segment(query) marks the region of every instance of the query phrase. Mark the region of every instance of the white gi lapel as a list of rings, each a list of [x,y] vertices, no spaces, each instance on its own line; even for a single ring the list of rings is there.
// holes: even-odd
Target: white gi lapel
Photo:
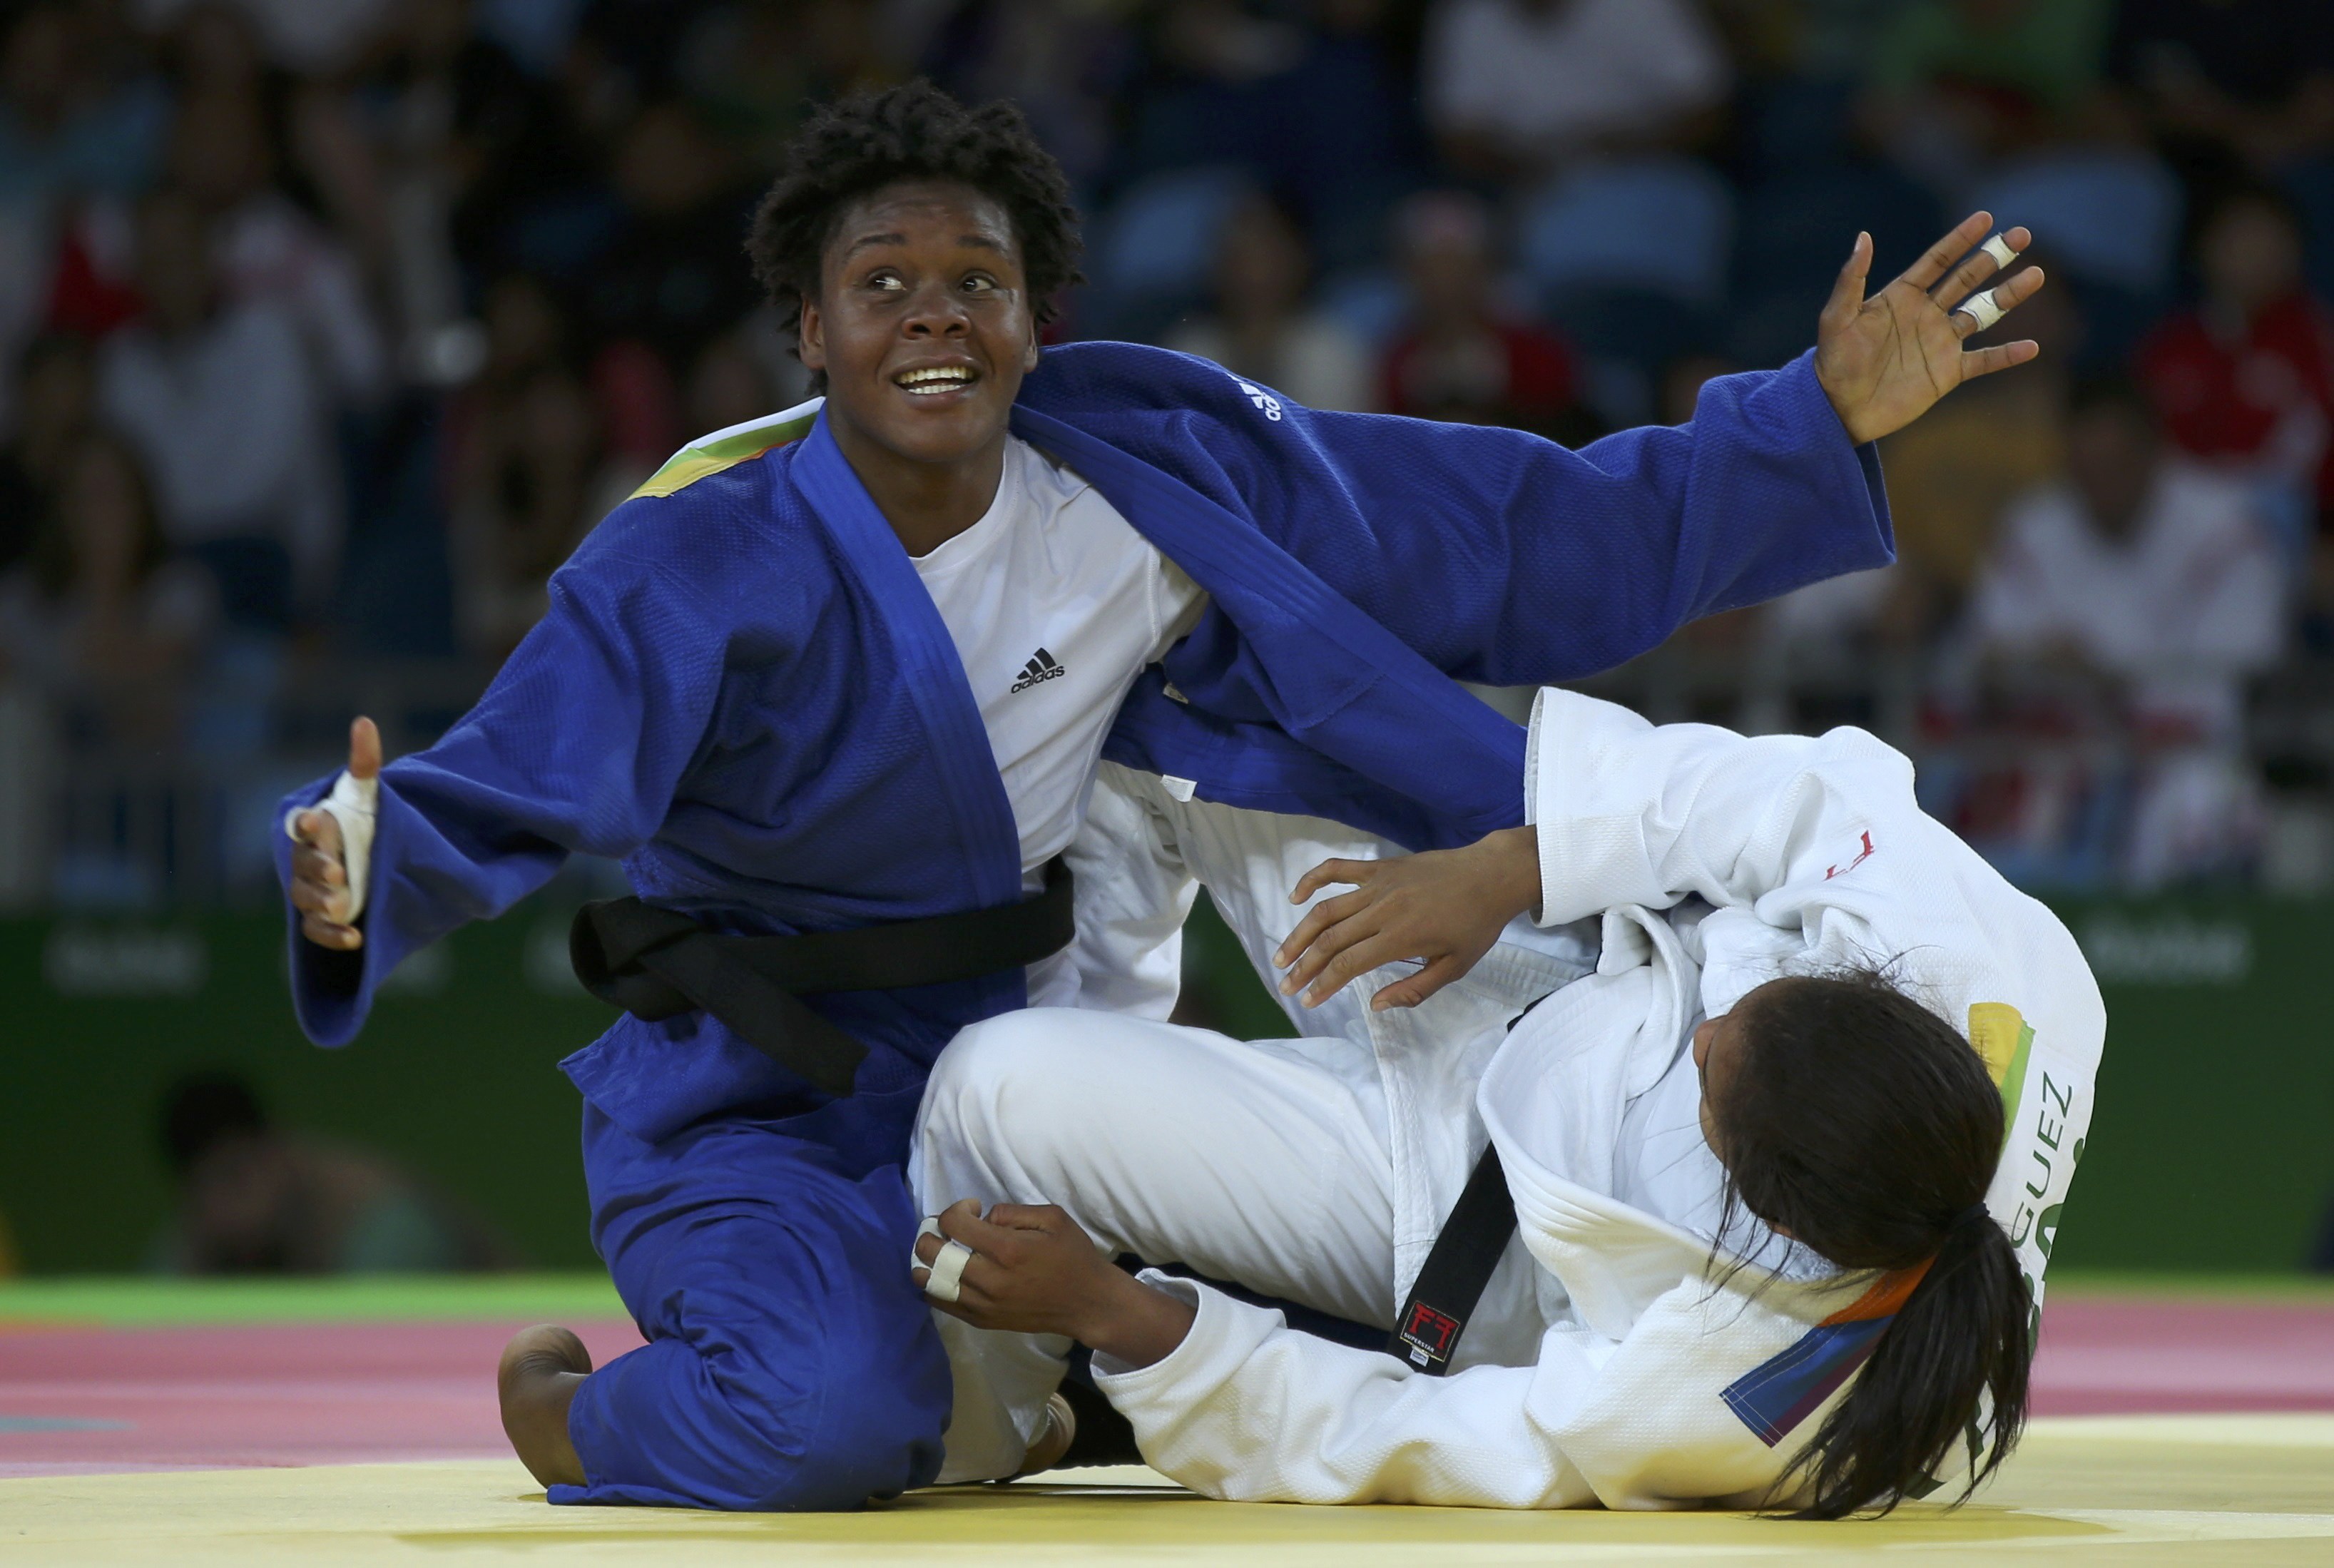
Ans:
[[[1650,1088],[1673,1058],[1692,1012],[1698,972],[1664,917],[1630,905],[1606,912],[1598,972],[1551,995],[1519,1022],[1486,1070],[1477,1103],[1507,1174],[1525,1244],[1540,1264],[1561,1282],[1583,1321],[1600,1337],[1618,1341],[1657,1297],[1702,1271],[1710,1251],[1707,1242],[1609,1197],[1622,1113],[1628,1100]]]

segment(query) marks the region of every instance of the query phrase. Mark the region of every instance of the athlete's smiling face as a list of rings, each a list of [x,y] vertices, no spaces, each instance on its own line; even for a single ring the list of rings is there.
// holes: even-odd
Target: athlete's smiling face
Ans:
[[[1018,244],[1004,208],[971,188],[950,182],[917,181],[888,185],[854,202],[843,213],[823,258],[818,295],[803,303],[800,356],[806,367],[825,372],[828,419],[866,442],[911,463],[944,466],[977,460],[1001,445],[1019,382],[1037,362],[1036,324]]]

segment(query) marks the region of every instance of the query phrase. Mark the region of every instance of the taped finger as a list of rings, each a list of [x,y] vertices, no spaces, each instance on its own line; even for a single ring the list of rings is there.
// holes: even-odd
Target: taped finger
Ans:
[[[963,1272],[975,1254],[973,1250],[961,1242],[950,1240],[945,1242],[938,1254],[930,1266],[930,1273],[922,1289],[927,1296],[941,1303],[955,1304],[960,1299]]]
[[[1970,317],[1972,324],[1962,335],[1967,336],[1984,332],[1999,323],[2006,313],[1996,297],[1996,290],[1989,288],[1972,295],[1955,308],[1954,315]]]
[[[2006,268],[2013,263],[2020,253],[2011,247],[2003,234],[1998,233],[1989,237],[1980,249],[1993,261],[1998,268]]]

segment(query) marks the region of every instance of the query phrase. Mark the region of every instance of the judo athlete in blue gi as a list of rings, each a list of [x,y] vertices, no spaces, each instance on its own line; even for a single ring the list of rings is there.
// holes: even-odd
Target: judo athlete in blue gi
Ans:
[[[1008,106],[969,111],[920,84],[830,108],[803,130],[748,248],[824,382],[824,401],[698,442],[603,522],[552,581],[549,609],[473,711],[429,750],[380,769],[378,740],[360,720],[349,769],[290,799],[284,853],[297,1016],[319,1044],[345,1044],[396,963],[464,921],[497,915],[576,853],[621,857],[638,899],[578,944],[579,969],[629,1011],[563,1067],[581,1092],[593,1241],[649,1343],[595,1371],[558,1330],[520,1336],[503,1367],[505,1426],[554,1501],[786,1509],[848,1508],[934,1479],[952,1389],[940,1339],[902,1265],[919,1225],[901,1170],[929,1065],[960,1027],[1030,1002],[1109,1006],[1079,988],[1075,951],[950,974],[961,930],[1044,905],[1063,885],[1046,866],[1070,850],[1078,924],[1106,918],[1109,867],[1079,864],[1074,840],[1100,757],[1189,781],[1207,799],[1336,818],[1415,848],[1470,842],[1519,821],[1524,732],[1457,686],[1577,678],[1650,648],[1687,620],[1890,559],[1892,536],[1872,445],[1964,377],[2029,357],[2030,344],[1965,352],[1943,294],[1973,288],[1993,264],[1953,265],[1987,229],[1982,214],[1870,301],[1860,240],[1811,354],[1781,370],[1712,382],[1691,426],[1625,432],[1576,453],[1518,432],[1310,411],[1201,360],[1127,344],[1036,345],[1048,296],[1075,279],[1076,237],[1063,178]],[[906,933],[922,956],[893,975],[835,952]]]

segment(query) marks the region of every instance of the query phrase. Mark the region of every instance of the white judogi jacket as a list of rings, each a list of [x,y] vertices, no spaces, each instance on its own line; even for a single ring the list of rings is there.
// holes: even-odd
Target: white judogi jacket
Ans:
[[[1503,943],[1476,973],[1414,1011],[1370,1014],[1365,999],[1391,973],[1370,975],[1304,1020],[1309,1033],[1368,1031],[1385,1085],[1398,1195],[1394,1301],[1403,1299],[1486,1137],[1497,1144],[1519,1217],[1519,1247],[1502,1263],[1445,1379],[1285,1328],[1280,1316],[1190,1282],[1150,1276],[1196,1301],[1196,1325],[1175,1352],[1147,1369],[1095,1370],[1153,1466],[1205,1495],[1249,1500],[1658,1508],[1757,1498],[1776,1482],[1852,1376],[1894,1303],[1873,1276],[1712,1267],[1711,1242],[1611,1196],[1624,1108],[1667,1070],[1693,1026],[1779,973],[1878,963],[1940,1014],[1964,1025],[2001,1087],[2010,1113],[2008,1145],[1988,1200],[2039,1292],[2087,1125],[2105,1028],[2103,1003],[2077,945],[2059,922],[1916,807],[1909,761],[1862,731],[1751,740],[1703,725],[1656,727],[1606,702],[1550,689],[1535,708],[1527,790],[1542,856],[1544,927],[1602,917],[1594,973],[1559,990],[1506,1033],[1518,988],[1567,978],[1561,947]],[[1153,876],[1200,876],[1259,965],[1299,916],[1285,892],[1322,855],[1357,853],[1348,831],[1190,801],[1174,783],[1120,773],[1095,810],[1105,831],[1149,816]],[[1117,893],[1121,952],[1141,949],[1142,876]],[[1967,1473],[1958,1452],[1941,1481]]]

